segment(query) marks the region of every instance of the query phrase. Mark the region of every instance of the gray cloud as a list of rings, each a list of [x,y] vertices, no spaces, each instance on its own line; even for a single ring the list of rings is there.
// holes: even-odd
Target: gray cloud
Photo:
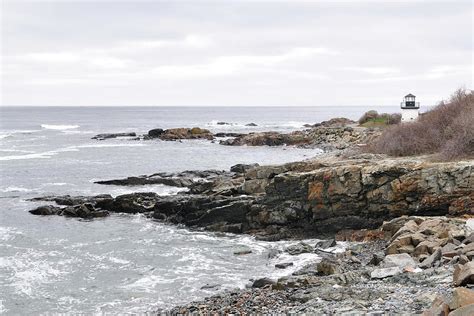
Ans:
[[[1,104],[68,105],[310,105],[396,104],[407,91],[415,93],[423,103],[434,104],[460,86],[472,87],[472,22],[473,10],[471,1],[410,1],[392,2],[370,1],[309,1],[305,2],[201,1],[137,1],[123,2],[101,1],[21,1],[5,0],[2,4],[2,63]]]

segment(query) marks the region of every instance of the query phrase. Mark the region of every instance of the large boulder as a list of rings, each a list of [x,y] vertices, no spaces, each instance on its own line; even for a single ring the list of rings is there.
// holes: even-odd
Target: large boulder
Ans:
[[[457,265],[453,274],[453,283],[457,286],[461,286],[470,284],[474,284],[474,261],[471,261],[463,265]]]

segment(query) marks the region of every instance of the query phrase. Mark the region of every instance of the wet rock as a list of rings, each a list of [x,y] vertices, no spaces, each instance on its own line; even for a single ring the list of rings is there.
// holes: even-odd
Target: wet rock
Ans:
[[[292,245],[286,248],[285,251],[291,255],[298,255],[304,253],[310,253],[314,251],[314,248],[308,244],[304,243],[305,242],[300,242],[300,243]]]
[[[259,126],[257,124],[253,123],[249,123],[244,126],[253,127]]]
[[[29,213],[33,214],[34,215],[57,215],[61,213],[62,209],[59,207],[57,207],[49,205],[50,206],[41,206],[29,211]]]
[[[269,278],[262,278],[255,280],[252,284],[252,288],[261,288],[270,285],[274,285],[276,282]]]
[[[205,290],[216,290],[220,288],[220,285],[218,284],[205,284],[205,285],[200,288],[200,289]]]
[[[336,246],[336,240],[334,239],[331,239],[327,240],[323,240],[319,241],[316,243],[314,248],[326,249],[329,248]]]
[[[252,252],[253,251],[249,248],[247,247],[243,247],[239,249],[233,251],[233,254],[238,256],[242,255],[251,254]]]
[[[93,137],[91,139],[102,140],[114,138],[123,137],[135,137],[137,136],[135,132],[126,132],[124,133],[109,133],[99,134]]]
[[[215,139],[213,135],[209,130],[196,127],[191,128],[177,128],[167,129],[162,132],[158,137],[159,139],[168,141],[172,140],[193,139],[205,139],[210,140]]]
[[[275,268],[281,269],[285,269],[289,267],[294,265],[293,262],[284,262],[286,263],[281,263],[275,264]]]

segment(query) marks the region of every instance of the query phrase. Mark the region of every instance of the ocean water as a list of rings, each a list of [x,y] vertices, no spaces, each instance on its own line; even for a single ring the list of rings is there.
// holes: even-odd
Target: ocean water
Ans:
[[[307,123],[312,124],[338,115],[356,119],[366,110],[373,109],[394,113],[397,108],[351,107],[279,108],[131,107],[0,107],[0,313],[8,314],[83,313],[137,313],[157,310],[209,296],[220,290],[246,286],[251,278],[262,276],[283,276],[308,263],[319,259],[313,253],[290,258],[284,254],[270,260],[267,255],[271,249],[282,249],[292,242],[256,242],[252,237],[196,231],[157,222],[139,215],[114,214],[107,218],[90,221],[53,216],[49,217],[33,216],[27,211],[43,203],[27,201],[31,198],[46,195],[91,195],[106,193],[116,195],[137,191],[150,191],[162,194],[176,194],[180,189],[160,185],[141,187],[98,186],[94,181],[167,171],[180,171],[194,169],[227,169],[237,163],[274,164],[311,158],[320,154],[320,150],[285,147],[227,147],[209,141],[193,140],[178,142],[138,141],[125,138],[100,141],[90,139],[96,134],[108,132],[135,132],[142,134],[153,128],[189,127],[198,126],[214,131],[241,132],[270,130],[289,131],[300,129]],[[296,263],[291,269],[275,270],[274,264],[290,260]],[[251,248],[252,254],[236,257],[233,252],[243,247]],[[257,127],[247,127],[247,123],[257,123]],[[222,126],[218,122],[231,123]]]

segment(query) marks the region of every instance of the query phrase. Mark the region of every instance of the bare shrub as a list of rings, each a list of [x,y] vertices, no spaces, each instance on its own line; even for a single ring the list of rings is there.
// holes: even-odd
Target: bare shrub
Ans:
[[[397,113],[390,114],[386,113],[381,113],[380,115],[377,111],[373,110],[367,111],[369,112],[364,113],[362,117],[357,121],[360,125],[364,124],[368,122],[377,122],[389,125],[401,123],[401,115]]]
[[[394,156],[402,156],[438,153],[441,158],[446,159],[455,159],[474,156],[474,96],[471,92],[461,89],[453,94],[448,102],[442,102],[437,106],[424,114],[415,122],[392,126],[384,130],[381,136],[372,144],[368,145],[368,151],[376,153],[383,153]]]
[[[375,119],[379,116],[377,111],[373,110],[371,110],[367,112],[363,114],[363,115],[358,121],[359,124],[363,124],[371,120]]]

